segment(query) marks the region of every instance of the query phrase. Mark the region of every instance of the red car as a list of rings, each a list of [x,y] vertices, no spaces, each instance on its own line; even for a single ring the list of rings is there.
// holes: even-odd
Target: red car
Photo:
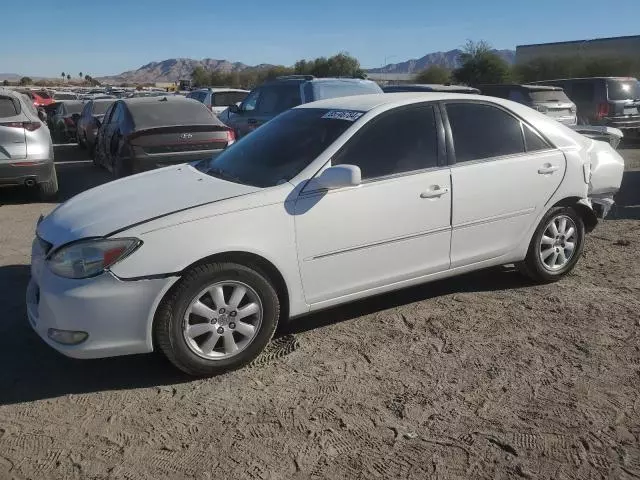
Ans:
[[[47,93],[43,91],[34,91],[26,90],[21,92],[22,93],[30,97],[35,107],[43,107],[49,105],[54,102],[54,99]]]

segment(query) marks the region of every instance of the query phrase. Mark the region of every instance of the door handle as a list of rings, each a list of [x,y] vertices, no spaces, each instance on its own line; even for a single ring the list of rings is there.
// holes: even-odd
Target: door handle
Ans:
[[[420,198],[424,199],[433,198],[438,198],[445,194],[449,192],[449,188],[447,187],[441,187],[436,185],[436,186],[431,187],[429,190],[425,191],[420,194]]]
[[[247,123],[250,124],[257,124],[257,120],[252,118],[251,118],[247,120]]]
[[[552,164],[545,164],[542,168],[538,169],[538,174],[542,174],[543,175],[547,174],[551,174],[556,171],[561,167],[555,166],[550,165]]]

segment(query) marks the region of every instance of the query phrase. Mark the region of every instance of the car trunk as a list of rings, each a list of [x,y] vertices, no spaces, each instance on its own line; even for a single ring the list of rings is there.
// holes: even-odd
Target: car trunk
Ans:
[[[607,95],[609,103],[609,108],[600,107],[602,116],[607,117],[625,117],[631,120],[640,118],[640,85],[636,79],[611,79],[607,81]]]
[[[182,126],[156,127],[137,131],[129,136],[129,142],[136,154],[149,155],[178,155],[193,152],[219,150],[226,148],[233,140],[232,132],[226,127],[219,125],[188,125]]]
[[[534,105],[541,111],[553,118],[558,120],[575,118],[576,112],[575,104],[567,97],[563,90],[546,90],[535,91],[535,90],[530,92],[529,96]]]

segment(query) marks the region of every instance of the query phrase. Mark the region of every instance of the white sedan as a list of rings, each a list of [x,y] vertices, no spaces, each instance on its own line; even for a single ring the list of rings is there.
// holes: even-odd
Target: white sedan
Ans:
[[[160,348],[177,367],[193,375],[211,375],[249,363],[265,348],[281,320],[388,291],[488,267],[514,263],[537,282],[557,281],[573,269],[583,249],[585,236],[607,210],[621,182],[624,161],[608,143],[591,140],[522,105],[505,100],[475,95],[398,93],[339,98],[307,104],[285,112],[216,157],[196,165],[180,165],[140,174],[89,190],[64,203],[39,222],[32,252],[32,277],[27,294],[28,317],[35,331],[52,347],[70,357],[91,358],[148,352]]]

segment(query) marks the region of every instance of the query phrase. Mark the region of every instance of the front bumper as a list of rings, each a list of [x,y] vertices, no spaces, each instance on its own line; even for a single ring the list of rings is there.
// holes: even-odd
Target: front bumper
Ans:
[[[26,159],[22,160],[17,160],[14,162],[23,165],[13,165],[9,163],[0,163],[0,185],[23,185],[27,179],[32,179],[39,183],[49,181],[53,174],[53,161],[32,161]]]
[[[46,343],[64,355],[75,358],[98,358],[149,352],[153,350],[152,333],[153,314],[162,296],[176,280],[176,278],[131,281],[122,281],[109,272],[93,278],[82,280],[65,279],[57,276],[49,270],[41,256],[35,254],[32,263],[32,276],[26,292],[27,315],[31,326]],[[67,345],[56,342],[48,336],[49,329],[88,332],[88,338],[78,345]]]

